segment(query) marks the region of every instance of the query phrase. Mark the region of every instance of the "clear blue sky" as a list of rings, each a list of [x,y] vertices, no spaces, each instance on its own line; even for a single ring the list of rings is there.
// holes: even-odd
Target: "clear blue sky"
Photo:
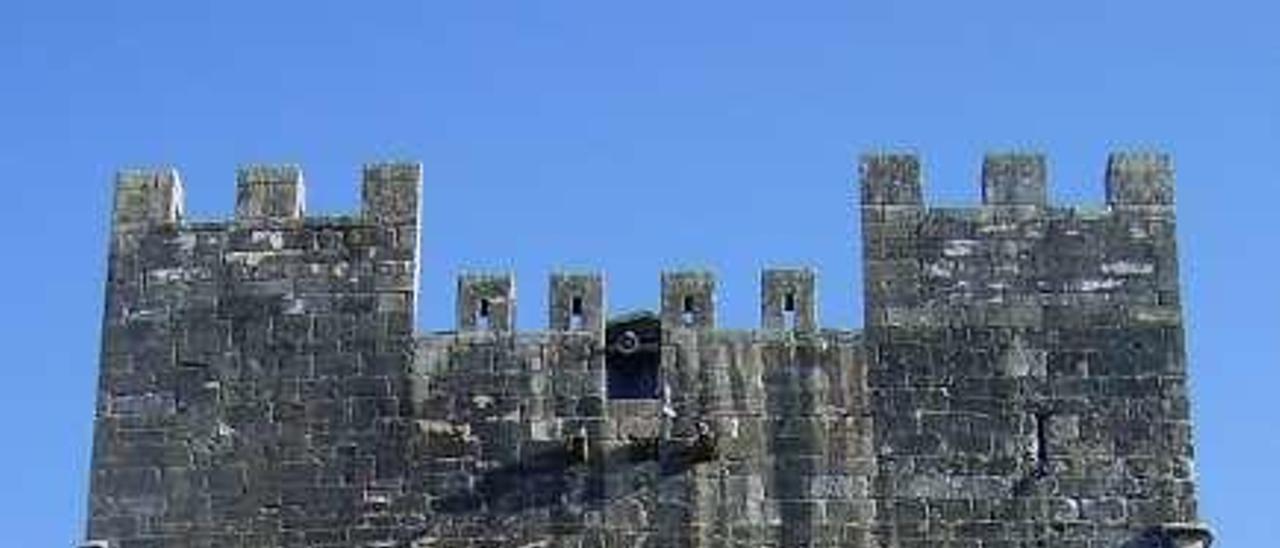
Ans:
[[[519,324],[530,329],[542,326],[546,275],[557,265],[606,269],[614,310],[655,305],[661,268],[710,266],[720,272],[722,318],[730,327],[756,325],[756,271],[767,263],[799,263],[820,267],[822,316],[828,326],[861,325],[858,220],[853,207],[856,154],[867,149],[909,147],[925,155],[932,201],[975,203],[980,155],[988,149],[1031,148],[1050,154],[1053,198],[1064,203],[1100,203],[1105,153],[1117,147],[1163,148],[1177,155],[1181,241],[1203,516],[1218,529],[1223,547],[1273,546],[1280,533],[1274,496],[1280,489],[1279,320],[1280,212],[1280,8],[1267,1],[873,2],[643,1],[442,2],[80,2],[7,0],[0,8],[0,170],[4,179],[0,237],[3,357],[0,380],[1,545],[17,547],[69,546],[81,533],[85,505],[112,173],[120,167],[169,164],[182,170],[193,217],[224,217],[232,209],[235,166],[248,162],[298,162],[306,169],[310,210],[335,213],[358,207],[358,168],[363,161],[391,158],[421,159],[426,169],[422,329],[449,327],[455,272],[466,267],[511,268],[522,286]]]

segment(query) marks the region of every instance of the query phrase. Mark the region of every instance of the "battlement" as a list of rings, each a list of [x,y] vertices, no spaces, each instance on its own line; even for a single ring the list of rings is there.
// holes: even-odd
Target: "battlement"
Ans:
[[[183,187],[177,170],[166,169],[141,169],[123,170],[117,174],[113,210],[113,231],[122,231],[157,224],[173,224],[182,220],[184,205]]]
[[[1106,176],[1106,189],[1107,203],[1113,206],[1172,206],[1174,198],[1172,160],[1167,154],[1154,152],[1112,154],[1108,161]]]
[[[1106,209],[1079,209],[1049,204],[1047,159],[1038,153],[1008,152],[983,157],[980,204],[958,208],[926,206],[921,160],[914,154],[871,154],[859,160],[865,329],[822,329],[817,306],[818,272],[805,267],[767,268],[759,273],[759,329],[720,329],[716,274],[708,270],[662,271],[659,300],[648,310],[608,318],[606,274],[595,271],[549,274],[545,330],[517,330],[517,283],[511,272],[463,272],[457,276],[454,328],[424,333],[416,329],[422,166],[415,163],[373,163],[363,167],[360,212],[348,215],[308,216],[303,172],[297,165],[246,166],[237,171],[235,215],[206,223],[184,219],[182,179],[171,169],[121,171],[116,180],[87,529],[88,546],[639,546],[939,546],[1205,546],[1211,537],[1197,519],[1173,214],[1172,165],[1163,153],[1114,153],[1105,169]]]
[[[982,169],[982,202],[988,205],[1012,205],[1043,206],[1047,205],[1047,169],[1045,156],[1039,154],[1019,153],[987,154],[984,159]]]
[[[859,176],[861,183],[861,204],[868,205],[890,206],[895,205],[915,205],[923,203],[923,182],[920,158],[915,154],[895,153],[876,153],[862,156],[859,163]]]
[[[793,330],[799,332],[810,332],[818,330],[816,296],[817,273],[810,268],[771,268],[762,270],[760,277],[760,328],[767,330]],[[515,330],[516,284],[514,275],[508,272],[491,273],[463,272],[457,278],[456,329],[460,332],[510,332]],[[602,273],[556,272],[549,275],[547,329],[554,332],[603,333],[607,317],[605,305],[605,277]],[[664,327],[671,329],[712,330],[716,328],[716,277],[712,272],[701,270],[663,271],[660,276],[661,300],[659,304],[659,317]]]
[[[965,323],[994,321],[1037,324],[1047,306],[1077,309],[1083,301],[1108,314],[1125,307],[1143,307],[1132,314],[1165,322],[1179,319],[1176,262],[1172,231],[1173,169],[1168,155],[1148,152],[1111,154],[1105,172],[1107,210],[1051,206],[1048,199],[1048,160],[1035,152],[987,153],[981,165],[982,204],[962,207],[930,207],[925,202],[922,160],[914,153],[875,153],[859,158],[867,325],[939,321],[940,314]],[[183,185],[176,169],[122,171],[118,176],[113,231],[122,234],[159,226],[230,232],[222,249],[237,278],[268,287],[330,292],[337,279],[397,293],[379,295],[382,308],[412,310],[418,289],[422,166],[417,163],[374,163],[363,166],[360,214],[345,216],[307,216],[303,171],[296,165],[249,165],[236,171],[236,213],[230,220],[195,224],[183,219]],[[769,330],[815,331],[820,328],[816,304],[816,276],[812,270],[766,270],[760,281],[760,327]],[[511,274],[471,274],[458,278],[455,327],[460,331],[515,331],[515,280]],[[552,274],[546,316],[550,331],[602,332],[607,319],[604,274]],[[663,327],[708,330],[717,329],[716,276],[704,271],[662,272],[657,310]],[[285,282],[299,270],[326,275]],[[946,312],[964,303],[969,316]]]
[[[1173,165],[1168,154],[1156,152],[1117,152],[1109,155],[1104,176],[1106,203],[1112,210],[1143,206],[1173,206]],[[1027,152],[1001,152],[987,154],[983,160],[981,174],[982,205],[992,207],[1023,206],[1050,207],[1047,197],[1048,173],[1047,159],[1043,154]],[[920,156],[909,153],[874,153],[861,156],[859,163],[862,207],[910,206],[925,207],[923,177]]]
[[[236,170],[236,204],[232,223],[244,226],[264,226],[301,223],[307,220],[304,177],[301,167],[291,164],[273,165],[245,165]],[[113,232],[137,230],[156,225],[179,225],[184,222],[183,213],[185,208],[183,187],[178,171],[170,168],[121,170],[117,175],[113,211]],[[416,230],[421,199],[422,165],[414,162],[388,162],[366,164],[362,171],[361,207],[357,216],[327,216],[315,219],[387,225],[413,225]]]
[[[1168,324],[1180,322],[1173,203],[1173,173],[1169,156],[1158,153],[1117,153],[1110,155],[1105,173],[1106,209],[1053,206],[1047,199],[1047,159],[1038,153],[1012,152],[985,155],[981,171],[982,203],[974,206],[931,207],[924,200],[919,158],[915,155],[879,154],[864,156],[860,161],[866,326],[991,325],[1030,327],[1065,321],[1075,322]]]
[[[254,165],[240,168],[237,173],[237,200],[235,213],[237,221],[252,223],[276,220],[295,220],[303,218],[305,191],[301,169],[295,165]]]

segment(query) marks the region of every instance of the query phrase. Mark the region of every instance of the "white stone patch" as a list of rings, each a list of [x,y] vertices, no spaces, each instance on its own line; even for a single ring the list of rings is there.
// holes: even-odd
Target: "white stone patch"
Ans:
[[[819,475],[811,477],[809,487],[809,497],[817,499],[839,499],[846,500],[858,498],[862,493],[861,484],[852,477],[844,475]]]
[[[196,247],[197,241],[197,235],[193,233],[182,233],[175,239],[181,250],[188,252],[192,251]]]
[[[364,495],[364,502],[367,504],[380,505],[384,506],[390,504],[390,499],[386,494],[365,492]]]
[[[531,440],[536,441],[551,441],[554,437],[554,425],[552,421],[546,420],[534,420],[529,423]]]
[[[126,309],[124,313],[126,321],[145,320],[160,316],[164,311],[156,309],[141,308],[143,309]]]
[[[254,230],[251,235],[251,241],[256,244],[266,242],[273,249],[282,249],[284,246],[284,236],[282,232],[278,231],[272,231]]]
[[[151,417],[166,416],[175,412],[175,401],[171,394],[150,393],[136,395],[124,396],[116,396],[111,399],[111,411],[112,415]]]
[[[229,439],[235,436],[237,432],[233,427],[222,421],[219,421],[215,428],[215,436],[222,439]]]
[[[1004,233],[1012,232],[1017,229],[1016,225],[1008,223],[992,223],[994,224],[989,224],[979,227],[978,231],[985,234]]]
[[[1123,285],[1123,281],[1113,278],[1108,278],[1104,279],[1085,279],[1080,282],[1080,291],[1085,292],[1089,292],[1114,289]]]
[[[725,421],[725,430],[729,438],[736,439],[740,436],[740,420],[736,417],[732,417]]]
[[[1180,313],[1176,308],[1170,309],[1140,309],[1131,312],[1133,320],[1142,323],[1176,323],[1180,318]]]
[[[1101,265],[1102,273],[1110,275],[1135,275],[1150,274],[1154,272],[1154,264],[1131,261],[1117,261]]]
[[[186,279],[187,275],[185,270],[180,268],[168,268],[166,269],[156,269],[148,271],[148,277],[151,282],[156,283],[171,283],[177,281],[182,281]]]
[[[424,434],[431,435],[458,436],[464,441],[474,441],[478,439],[473,436],[469,423],[456,424],[448,421],[430,420],[418,420],[417,424],[420,432]]]
[[[226,253],[225,257],[228,262],[237,263],[241,263],[250,266],[257,266],[261,263],[263,259],[273,256],[272,252],[264,251],[234,251]]]
[[[295,315],[304,314],[306,310],[305,301],[304,299],[296,298],[291,298],[289,301],[283,313],[290,315]]]
[[[943,255],[949,257],[959,257],[972,255],[980,244],[978,240],[964,239],[958,239],[954,240],[949,240],[944,244]]]
[[[473,403],[477,408],[482,409],[486,409],[493,405],[495,400],[492,396],[484,395],[477,395],[472,398]]]

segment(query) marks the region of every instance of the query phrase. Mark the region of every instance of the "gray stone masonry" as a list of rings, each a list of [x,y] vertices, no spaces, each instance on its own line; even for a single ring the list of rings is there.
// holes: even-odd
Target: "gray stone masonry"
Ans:
[[[550,275],[546,331],[517,331],[515,277],[506,273],[464,273],[458,277],[455,330],[426,334],[415,331],[422,171],[417,163],[370,164],[363,169],[362,210],[352,216],[306,217],[303,176],[296,166],[249,166],[238,171],[236,218],[222,223],[183,219],[183,186],[175,170],[121,172],[115,189],[86,546],[115,548],[218,547],[972,547],[1207,547],[1212,539],[1196,513],[1187,377],[1175,245],[1171,162],[1164,154],[1114,154],[1107,163],[1105,209],[1055,207],[1047,202],[1048,163],[1039,154],[1001,153],[984,158],[981,206],[948,210],[926,206],[918,157],[875,153],[859,160],[866,329],[829,329],[818,323],[816,271],[804,268],[769,268],[760,274],[760,329],[717,328],[715,275],[699,271],[662,272],[657,311],[608,318],[605,277],[593,271]]]

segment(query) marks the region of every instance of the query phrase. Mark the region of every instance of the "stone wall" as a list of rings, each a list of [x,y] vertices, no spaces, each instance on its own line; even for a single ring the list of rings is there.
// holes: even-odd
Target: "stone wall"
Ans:
[[[861,342],[856,333],[809,330],[716,331],[709,317],[681,322],[686,292],[695,293],[694,303],[708,303],[714,281],[707,273],[673,273],[663,277],[666,308],[648,319],[663,335],[653,354],[662,391],[651,399],[611,399],[606,358],[629,335],[624,330],[606,341],[602,323],[535,334],[511,334],[500,318],[489,331],[472,329],[421,338],[413,377],[415,417],[421,437],[415,451],[415,480],[427,494],[426,527],[415,540],[422,546],[486,545],[623,546],[866,546],[875,516],[869,495],[874,471]],[[496,301],[513,302],[513,282],[506,276],[470,276],[462,282],[507,291],[501,295],[464,289],[462,295],[488,295]],[[598,276],[580,284],[589,310],[600,310]],[[479,307],[460,304],[459,310],[470,311]],[[647,319],[632,322],[640,329]]]
[[[238,175],[236,218],[223,223],[184,220],[181,182],[172,170],[122,172],[116,186],[87,537],[111,547],[758,546],[1199,546],[1209,539],[1196,518],[1187,381],[1174,232],[1172,171],[1166,156],[1113,155],[1106,173],[1107,207],[1093,210],[1047,204],[1047,163],[1037,155],[993,154],[983,163],[983,205],[948,209],[926,207],[919,159],[911,155],[867,155],[860,161],[866,332],[822,328],[816,311],[817,274],[807,269],[767,269],[760,278],[760,329],[718,329],[715,277],[707,272],[664,272],[656,311],[607,318],[605,278],[597,273],[555,273],[548,282],[547,329],[523,333],[515,329],[516,283],[509,273],[461,273],[453,331],[416,333],[421,168],[411,163],[366,166],[359,214],[307,218],[301,171],[291,166],[246,167]]]
[[[1176,524],[1195,521],[1191,434],[1175,246],[1171,170],[1167,156],[1113,155],[1107,170],[1107,208],[1099,211],[1048,206],[1045,159],[1034,154],[989,155],[983,165],[983,206],[963,209],[927,208],[923,201],[919,159],[909,155],[864,156],[861,166],[867,338],[880,473],[877,485],[882,541],[895,546],[983,545],[1102,546],[1141,545]]]
[[[302,213],[303,185],[299,169],[291,167],[248,167],[239,172],[236,219],[222,224],[182,221],[182,186],[174,171],[126,172],[118,180],[111,245],[87,536],[122,546],[348,546],[394,538],[395,524],[366,521],[361,518],[379,498],[404,492],[407,467],[406,372],[411,357],[417,281],[419,166],[389,164],[365,167],[362,212],[352,217],[307,218]]]

